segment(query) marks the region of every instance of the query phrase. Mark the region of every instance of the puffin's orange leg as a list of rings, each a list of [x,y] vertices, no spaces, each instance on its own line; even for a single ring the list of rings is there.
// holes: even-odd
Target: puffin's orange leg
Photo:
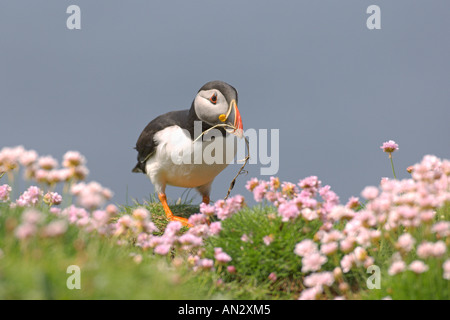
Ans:
[[[159,194],[158,195],[159,199],[163,206],[167,218],[171,221],[177,221],[181,222],[184,226],[191,227],[193,225],[188,222],[188,219],[174,215],[168,205],[166,195],[163,193]]]
[[[203,196],[203,203],[208,204],[210,203],[210,199],[209,196]]]

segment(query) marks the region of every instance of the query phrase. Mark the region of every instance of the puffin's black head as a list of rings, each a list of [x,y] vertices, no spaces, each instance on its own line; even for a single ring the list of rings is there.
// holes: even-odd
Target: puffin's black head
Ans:
[[[222,81],[211,81],[202,86],[195,97],[193,104],[195,112],[198,118],[212,126],[225,123],[230,125],[236,128],[231,132],[239,137],[243,137],[243,128],[241,116],[237,106],[238,100],[238,94],[236,89],[230,85]]]

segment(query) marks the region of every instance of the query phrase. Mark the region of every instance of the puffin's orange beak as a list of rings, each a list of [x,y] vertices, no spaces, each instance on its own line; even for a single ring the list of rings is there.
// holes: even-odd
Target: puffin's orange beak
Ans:
[[[234,126],[236,128],[234,132],[233,133],[240,138],[244,137],[243,136],[243,127],[242,120],[237,104],[234,104],[235,113],[235,117]]]

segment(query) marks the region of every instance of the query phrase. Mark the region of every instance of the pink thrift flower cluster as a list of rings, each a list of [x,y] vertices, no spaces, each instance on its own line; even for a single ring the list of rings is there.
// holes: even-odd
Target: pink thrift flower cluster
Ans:
[[[76,151],[68,151],[63,157],[62,164],[63,168],[59,169],[59,162],[51,156],[39,156],[35,150],[27,150],[20,146],[12,148],[6,147],[0,150],[0,178],[6,173],[10,181],[14,180],[15,175],[22,167],[26,178],[41,184],[42,188],[35,186],[30,186],[26,191],[22,193],[16,201],[10,201],[11,187],[7,184],[0,186],[0,201],[9,203],[10,207],[21,207],[30,208],[23,211],[22,222],[15,230],[15,234],[18,239],[27,239],[33,236],[53,237],[64,233],[67,229],[68,225],[72,224],[88,232],[96,231],[100,234],[112,236],[117,233],[118,225],[110,220],[118,213],[118,209],[111,204],[104,210],[99,209],[112,197],[112,192],[94,181],[87,184],[82,182],[75,184],[74,183],[85,179],[88,173],[85,157]],[[62,196],[57,192],[53,191],[58,183],[65,183],[66,191],[70,185],[72,194],[76,196],[79,207],[73,205],[64,209],[55,207],[63,202]],[[53,215],[53,221],[48,221],[46,211]],[[41,210],[42,203],[48,204],[49,209]],[[146,227],[153,232],[156,228]],[[45,185],[49,190],[44,192]]]
[[[10,148],[12,147],[5,147],[0,150],[0,174],[6,172],[14,170],[19,167],[23,159],[27,160],[30,155],[25,155],[26,150],[21,146]],[[36,157],[37,159],[37,154]]]
[[[30,186],[19,198],[16,202],[15,205],[19,206],[20,207],[25,207],[36,206],[39,202],[43,194],[42,190],[35,186]]]
[[[387,153],[391,153],[398,150],[398,144],[395,143],[395,141],[391,140],[388,141],[383,143],[381,147],[380,147],[383,151]]]
[[[194,270],[211,270],[214,266],[214,260],[210,259],[205,257],[204,240],[209,237],[219,235],[222,229],[220,221],[210,222],[210,218],[214,216],[221,220],[227,219],[240,210],[245,205],[244,198],[238,195],[225,200],[219,200],[213,204],[206,204],[202,203],[200,206],[200,213],[191,215],[188,222],[193,226],[183,233],[181,223],[176,221],[170,222],[161,236],[149,234],[142,234],[137,237],[136,245],[145,250],[151,248],[157,255],[167,255],[173,250],[179,250],[191,253],[188,261]],[[214,256],[216,264],[225,264],[231,261],[231,257],[220,248],[216,248]]]
[[[43,201],[50,206],[55,205],[57,205],[61,204],[62,200],[62,196],[56,192],[47,192],[44,196]]]
[[[39,156],[35,150],[27,150],[22,146],[12,148],[6,147],[0,150],[0,174],[3,172],[14,172],[18,171],[20,167],[23,167],[24,173],[24,177],[29,180],[42,184],[53,185],[63,182],[76,181],[83,181],[87,176],[89,171],[85,165],[86,163],[85,157],[78,152],[74,151],[68,151],[63,157],[63,168],[59,168],[59,164],[57,160],[51,156]]]
[[[297,219],[302,219],[306,222],[321,221],[321,228],[312,239],[305,239],[296,245],[294,253],[301,257],[301,271],[308,275],[303,282],[307,288],[302,293],[299,299],[318,299],[323,297],[323,287],[336,282],[343,294],[348,288],[344,275],[357,268],[367,268],[375,263],[374,255],[378,250],[378,245],[381,239],[389,239],[396,250],[388,274],[392,276],[408,271],[418,274],[429,271],[428,259],[436,259],[440,261],[448,256],[450,229],[450,221],[436,221],[436,210],[450,202],[450,161],[438,159],[434,156],[425,156],[422,161],[411,168],[411,179],[401,180],[383,179],[379,187],[367,186],[360,194],[367,201],[362,209],[358,198],[352,196],[346,205],[340,205],[338,196],[327,186],[322,186],[321,181],[315,176],[305,178],[296,185],[288,182],[281,183],[277,178],[271,177],[270,181],[264,181],[253,178],[245,186],[253,194],[256,201],[266,201],[274,204],[278,214],[285,223]],[[430,240],[418,242],[413,236],[415,229],[427,226],[425,236]],[[393,152],[399,148],[392,140],[384,144],[385,152]],[[444,269],[449,265],[442,265],[444,279],[448,275]],[[336,267],[334,277],[327,269]],[[323,278],[329,281],[319,282]],[[340,264],[335,265],[336,258]]]
[[[11,187],[7,184],[5,184],[0,186],[0,201],[5,202],[9,201],[10,199],[10,192],[12,191]]]
[[[74,205],[68,207],[63,209],[55,209],[50,211],[59,218],[63,218],[69,222],[69,224],[73,225],[89,233],[95,232],[101,235],[108,236],[112,236],[117,233],[118,225],[111,220],[116,217],[118,211],[117,207],[113,205],[109,205],[103,210],[98,209],[91,211],[85,209]]]
[[[20,225],[16,227],[14,234],[20,240],[25,240],[35,236],[46,237],[57,237],[63,235],[66,231],[68,227],[67,221],[62,219],[54,220],[48,223],[45,223],[46,219],[45,215],[41,212],[34,208],[26,209],[22,214],[22,220]]]
[[[448,256],[448,252],[450,229],[450,222],[446,221],[435,222],[436,210],[450,202],[450,160],[441,160],[433,156],[425,156],[421,163],[414,165],[412,171],[412,179],[402,180],[383,180],[380,187],[366,187],[362,192],[362,196],[367,199],[364,209],[357,211],[353,210],[354,205],[336,205],[327,212],[325,217],[320,217],[324,222],[319,232],[315,235],[314,240],[306,239],[297,244],[294,253],[302,257],[302,272],[309,272],[313,275],[321,274],[325,265],[331,258],[335,259],[337,253],[341,255],[339,267],[343,275],[355,268],[363,267],[367,268],[375,262],[370,253],[375,253],[380,239],[390,239],[394,248],[398,251],[394,254],[392,263],[388,271],[390,277],[409,270],[419,275],[430,270],[426,262],[430,259],[436,259],[440,262]],[[304,299],[319,298],[322,292],[320,285],[304,291],[300,298]],[[414,230],[426,225],[424,236],[430,240],[419,243],[412,235]],[[450,266],[442,265],[444,280],[448,275],[445,270]],[[342,277],[334,279],[341,281],[340,286],[344,283]],[[407,232],[398,232],[406,228]],[[412,260],[416,257],[422,260]]]
[[[215,215],[221,220],[231,217],[234,213],[238,212],[244,205],[245,201],[244,197],[240,195],[236,195],[236,196],[229,198],[226,200],[220,200],[216,201],[213,205],[209,205],[202,203],[200,206],[200,213],[206,216],[210,216]]]
[[[71,191],[72,194],[77,197],[78,204],[83,207],[88,209],[93,210],[102,206],[109,200],[113,197],[112,191],[107,188],[102,187],[98,182],[92,182],[86,183],[82,182],[72,186]]]
[[[271,176],[270,181],[259,180],[254,178],[247,183],[246,188],[253,193],[255,200],[259,202],[263,200],[273,203],[277,208],[278,214],[284,222],[290,221],[301,217],[308,221],[319,219],[327,219],[328,215],[339,202],[339,197],[331,189],[328,185],[322,186],[321,181],[315,176],[311,176],[302,180],[296,185],[289,182],[285,182],[281,183],[279,179]],[[319,195],[322,201],[318,199]],[[352,199],[353,203],[356,200]]]

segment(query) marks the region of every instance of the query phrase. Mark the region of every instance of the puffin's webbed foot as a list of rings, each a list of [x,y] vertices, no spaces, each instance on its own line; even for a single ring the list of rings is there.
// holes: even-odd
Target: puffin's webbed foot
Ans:
[[[190,227],[194,226],[188,222],[188,219],[174,215],[169,207],[167,202],[167,198],[165,194],[163,193],[159,194],[158,195],[159,199],[163,206],[167,218],[171,221],[178,221],[182,223],[185,226]]]

